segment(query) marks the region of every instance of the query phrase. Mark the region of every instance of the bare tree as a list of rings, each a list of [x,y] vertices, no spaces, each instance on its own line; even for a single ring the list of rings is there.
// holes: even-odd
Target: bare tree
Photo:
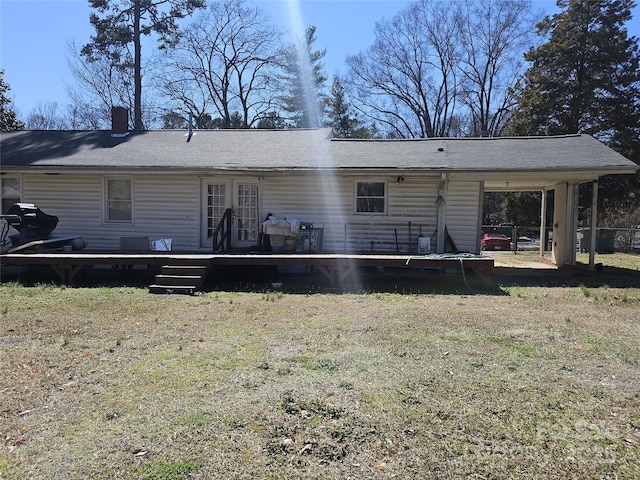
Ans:
[[[400,13],[390,21],[384,20],[376,24],[374,44],[365,52],[346,58],[350,71],[348,81],[360,110],[394,137],[424,137],[445,136],[449,134],[454,106],[456,101],[458,85],[455,68],[458,54],[454,40],[454,17],[450,8],[443,2],[421,2],[412,5]]]
[[[70,43],[67,48],[68,52],[67,59],[74,81],[66,86],[67,93],[71,103],[68,108],[70,114],[74,114],[71,124],[80,129],[108,129],[111,125],[111,108],[115,106],[125,107],[129,112],[129,125],[133,127],[135,120],[135,84],[133,76],[133,68],[132,57],[127,47],[111,47],[119,50],[117,63],[112,60],[114,53],[89,60],[83,55],[75,43]],[[145,89],[148,93],[145,97],[142,106],[146,126],[151,127],[161,122],[161,114],[156,93],[150,83],[145,83]]]
[[[500,134],[507,116],[515,102],[511,92],[523,72],[524,64],[523,54],[533,42],[536,20],[531,10],[531,2],[527,0],[459,0],[455,5],[458,42],[461,54],[459,62],[463,88],[462,101],[469,110],[471,121],[471,130],[469,134],[473,136],[496,136]]]
[[[62,130],[69,129],[70,125],[65,115],[61,113],[57,103],[55,102],[46,102],[38,105],[29,113],[26,119],[26,128],[32,130]]]
[[[159,89],[172,100],[170,110],[192,115],[196,118],[206,118],[205,114],[211,112],[220,117],[223,128],[229,128],[235,124],[236,113],[240,114],[241,126],[245,128],[251,127],[273,110],[277,92],[275,69],[282,64],[282,52],[280,46],[280,34],[268,21],[261,9],[246,7],[243,0],[223,0],[215,2],[192,23],[184,29],[179,42],[162,60],[163,70],[159,83]]]
[[[387,135],[397,137],[421,137],[499,134],[510,106],[514,103],[509,93],[522,71],[522,56],[531,41],[535,24],[529,0],[453,0],[446,2],[435,0],[420,0],[399,13],[390,21],[382,21],[376,25],[374,44],[367,51],[346,59],[349,69],[348,84],[363,113],[387,130]]]
[[[68,62],[76,85],[67,85],[67,91],[73,107],[74,121],[80,128],[89,129],[100,129],[109,128],[111,124],[111,107],[116,106],[122,106],[128,109],[130,113],[130,124],[133,124],[134,87],[133,80],[132,59],[128,50],[122,47],[118,53],[119,62],[113,62],[110,56],[102,56],[90,61],[80,53],[80,49],[72,42],[68,47]]]

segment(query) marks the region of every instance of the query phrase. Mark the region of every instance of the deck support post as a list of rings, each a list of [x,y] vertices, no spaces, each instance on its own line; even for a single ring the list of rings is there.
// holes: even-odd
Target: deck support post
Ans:
[[[79,272],[83,265],[51,264],[52,269],[58,274],[63,285],[72,285],[74,281],[75,275]]]
[[[343,288],[345,279],[355,270],[356,266],[354,265],[330,264],[326,265],[320,264],[314,265],[329,281],[330,288]]]

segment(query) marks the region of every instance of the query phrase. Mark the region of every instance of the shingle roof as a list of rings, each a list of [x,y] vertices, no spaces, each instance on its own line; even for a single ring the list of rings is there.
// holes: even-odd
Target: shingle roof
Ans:
[[[330,129],[312,130],[198,130],[188,143],[185,131],[168,130],[133,132],[122,138],[115,138],[107,131],[23,131],[4,133],[0,136],[1,164],[3,168],[26,167],[93,169],[113,167],[153,169],[216,169],[249,170],[302,169],[428,169],[458,171],[542,171],[553,169],[571,170],[604,169],[613,172],[632,172],[639,167],[589,135],[573,135],[550,137],[450,138],[401,140],[347,140],[330,138]]]

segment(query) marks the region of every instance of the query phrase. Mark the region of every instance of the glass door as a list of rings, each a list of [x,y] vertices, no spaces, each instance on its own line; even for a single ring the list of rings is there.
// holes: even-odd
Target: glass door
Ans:
[[[231,186],[229,180],[217,180],[205,179],[202,186],[203,200],[202,198],[203,210],[203,218],[201,230],[201,247],[206,248],[212,248],[213,244],[213,235],[224,214],[227,209],[232,207],[231,202]]]
[[[235,182],[235,188],[233,232],[232,242],[234,246],[245,247],[256,245],[258,241],[259,225],[259,191],[257,182],[243,182]]]
[[[202,211],[201,248],[213,248],[213,236],[227,209],[232,209],[231,247],[249,247],[257,244],[260,225],[260,209],[259,184],[258,179],[230,179],[202,179]]]

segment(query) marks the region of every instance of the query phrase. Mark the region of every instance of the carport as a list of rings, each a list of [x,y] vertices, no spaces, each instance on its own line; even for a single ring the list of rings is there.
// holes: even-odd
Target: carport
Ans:
[[[596,172],[591,171],[579,172],[560,172],[554,173],[554,177],[564,179],[560,182],[533,173],[523,174],[520,178],[507,180],[493,179],[484,181],[484,192],[541,192],[540,221],[540,257],[544,257],[546,245],[544,241],[546,230],[545,220],[548,207],[549,192],[554,191],[553,214],[551,238],[551,262],[557,266],[576,265],[576,242],[578,227],[578,196],[580,185],[590,183],[592,187],[590,225],[594,231],[597,226],[598,183],[599,176],[595,176]],[[593,270],[595,266],[596,235],[591,235],[588,247],[589,257],[589,269]]]

